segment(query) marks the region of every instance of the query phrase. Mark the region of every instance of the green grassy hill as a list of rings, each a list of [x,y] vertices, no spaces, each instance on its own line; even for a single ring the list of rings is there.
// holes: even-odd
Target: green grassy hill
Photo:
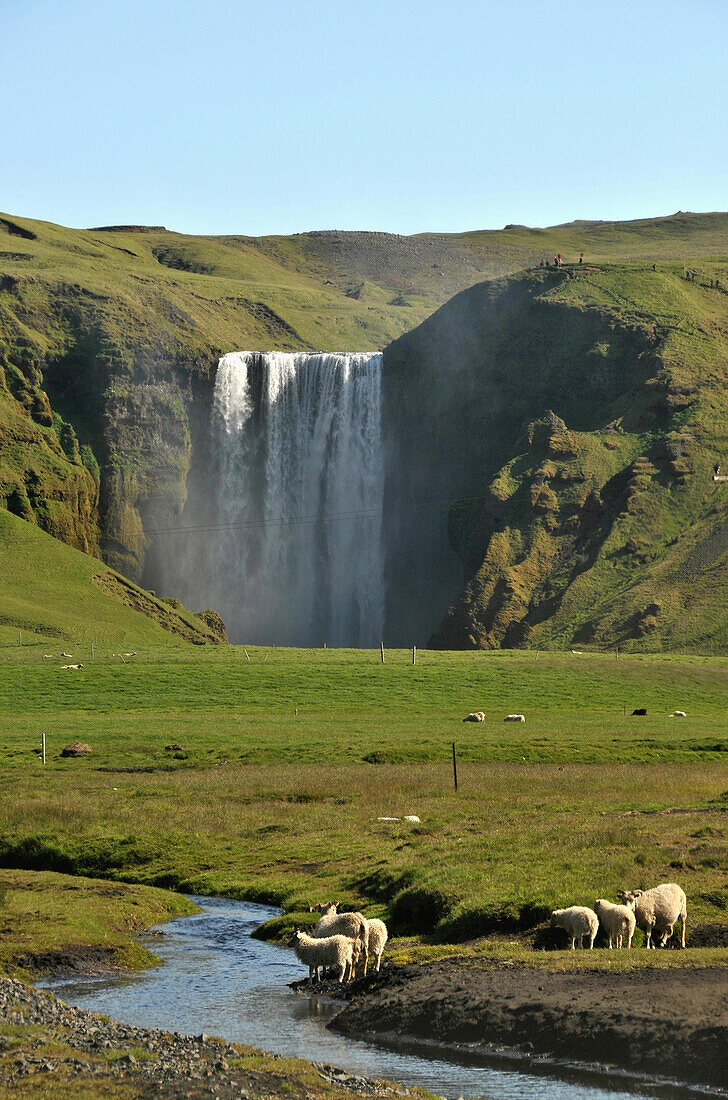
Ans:
[[[41,648],[47,648],[57,660],[55,666],[64,663],[58,654],[66,648],[76,662],[88,660],[91,643],[105,647],[137,644],[164,645],[175,643],[216,644],[223,639],[204,621],[189,613],[179,604],[171,604],[132,584],[89,555],[79,552],[40,530],[32,524],[0,509],[0,651],[8,655],[22,647],[32,657]]]
[[[487,278],[534,266],[560,252],[570,261],[583,251],[588,261],[691,260],[728,255],[728,213],[682,214],[624,223],[578,223],[545,229],[514,226],[504,230],[449,234],[426,233],[405,237],[392,234],[331,231],[257,238],[242,236],[204,237],[175,233],[159,227],[124,226],[81,230],[0,214],[1,316],[8,335],[27,335],[44,352],[79,326],[104,328],[108,339],[137,340],[149,329],[188,351],[289,348],[331,350],[378,349],[409,329],[455,293]]]
[[[696,279],[685,279],[681,265],[586,265],[484,283],[457,296],[414,332],[397,341],[386,353],[393,407],[404,408],[404,393],[420,391],[427,402],[409,402],[400,430],[399,478],[406,484],[413,514],[419,505],[412,484],[430,494],[458,488],[463,498],[450,509],[449,536],[464,565],[466,584],[430,641],[443,648],[513,646],[568,648],[585,646],[725,652],[728,638],[728,485],[713,481],[714,463],[728,467],[728,264],[706,263]]]

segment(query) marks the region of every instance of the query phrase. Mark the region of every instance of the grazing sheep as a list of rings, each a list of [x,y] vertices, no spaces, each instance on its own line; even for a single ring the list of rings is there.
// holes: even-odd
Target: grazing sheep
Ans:
[[[683,718],[687,717],[686,712],[681,710],[677,710],[669,715],[670,718],[679,717]]]
[[[376,972],[379,972],[384,948],[388,939],[388,931],[384,922],[376,918],[367,920],[368,928],[367,945],[368,955],[376,960]],[[354,964],[354,971],[361,955],[360,941],[356,941]],[[363,977],[367,972],[367,959],[365,959]]]
[[[338,903],[326,902],[309,907],[310,912],[318,911],[321,916],[313,932],[314,939],[337,935],[343,935],[359,941],[364,955],[364,972],[366,973],[368,954],[367,940],[368,936],[368,921],[360,912],[348,913],[338,913]]]
[[[416,815],[408,814],[410,815],[405,815],[403,820],[410,823],[420,823],[420,818]]]
[[[505,722],[525,722],[525,716],[522,714],[508,714],[504,719]]]
[[[309,967],[309,980],[321,980],[321,970],[331,966],[338,971],[338,982],[349,981],[353,973],[355,945],[355,941],[345,935],[336,935],[320,938],[313,937],[300,930],[296,930],[289,939],[288,946],[293,948],[299,960]]]
[[[622,947],[624,936],[627,941],[627,948],[631,949],[636,924],[634,911],[628,906],[615,904],[603,899],[597,899],[594,907],[604,932],[608,939],[608,947],[612,950],[612,940],[614,936],[618,950]]]
[[[647,716],[647,708],[637,708],[632,711],[632,716]]]
[[[65,670],[73,669],[74,670],[78,670],[84,667],[82,663],[72,664],[65,665],[60,667]]]
[[[575,949],[575,941],[579,939],[579,947],[584,946],[583,939],[589,939],[589,949],[593,948],[593,944],[599,927],[599,921],[595,912],[587,907],[579,906],[572,906],[565,909],[556,910],[551,913],[551,926],[564,929],[571,938],[571,950]]]
[[[677,919],[681,919],[681,947],[685,947],[687,907],[686,895],[680,886],[674,883],[665,883],[648,890],[617,891],[624,905],[634,910],[637,925],[646,933],[646,945],[648,949],[655,946],[652,942],[653,935],[657,938],[660,946],[664,946],[673,933],[673,927]]]
[[[462,719],[463,722],[483,722],[485,719],[485,713],[481,711],[476,712],[472,712]]]

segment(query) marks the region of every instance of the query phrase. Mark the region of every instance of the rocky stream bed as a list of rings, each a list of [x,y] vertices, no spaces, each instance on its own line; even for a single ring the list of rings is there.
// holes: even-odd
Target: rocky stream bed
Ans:
[[[0,1096],[24,1095],[115,1096],[177,1098],[217,1097],[221,1100],[242,1100],[284,1096],[291,1099],[328,1097],[341,1090],[364,1095],[389,1096],[405,1094],[386,1083],[348,1074],[321,1063],[294,1062],[203,1034],[193,1037],[152,1029],[124,1025],[65,1004],[51,994],[13,979],[0,978]]]

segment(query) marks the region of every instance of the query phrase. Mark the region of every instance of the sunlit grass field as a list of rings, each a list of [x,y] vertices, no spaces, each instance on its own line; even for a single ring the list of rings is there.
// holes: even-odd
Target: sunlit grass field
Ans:
[[[146,649],[123,661],[105,651],[68,650],[85,668],[65,672],[37,646],[0,648],[1,791],[0,857],[3,865],[69,872],[207,893],[277,901],[293,914],[331,895],[389,919],[393,930],[443,944],[527,931],[555,905],[589,904],[620,889],[678,880],[689,894],[688,942],[719,944],[728,920],[728,734],[726,730],[726,658],[427,652],[387,651],[383,665],[378,652],[228,648]],[[90,744],[90,756],[63,760],[59,750],[74,739]],[[487,714],[483,724],[462,723],[463,716],[476,708]],[[452,743],[458,762],[458,789],[453,788]],[[502,722],[513,711],[525,714],[526,723]],[[647,707],[647,717],[631,717],[634,708]],[[47,763],[38,755],[45,731]],[[686,710],[688,718],[669,718],[674,709]]]

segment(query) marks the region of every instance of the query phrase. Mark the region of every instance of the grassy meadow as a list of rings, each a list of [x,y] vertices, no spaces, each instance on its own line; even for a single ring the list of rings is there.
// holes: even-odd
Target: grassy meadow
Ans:
[[[0,646],[1,795],[0,865],[10,868],[81,875],[193,892],[275,901],[284,907],[286,928],[313,902],[333,895],[386,919],[400,939],[393,950],[422,956],[486,936],[470,953],[507,952],[500,939],[515,936],[524,955],[534,955],[529,937],[551,907],[614,896],[615,890],[677,879],[688,893],[689,958],[722,962],[728,907],[728,742],[725,687],[728,659],[517,652],[427,652],[387,651],[384,665],[375,651],[144,647],[124,663],[104,648],[69,650],[85,667],[68,673],[43,656],[46,645]],[[60,758],[60,749],[73,740],[88,742],[93,752],[82,758]],[[482,725],[461,722],[473,708],[486,712]],[[457,750],[459,787],[453,788],[451,742]],[[524,712],[525,724],[503,724],[505,713]],[[38,755],[43,731],[48,751],[45,768]],[[420,823],[377,820],[417,814]],[[635,707],[647,707],[647,717],[630,717]],[[674,709],[686,710],[687,719],[668,718]]]
[[[154,963],[156,957],[129,936],[156,923],[195,911],[195,906],[181,895],[153,888],[121,884],[44,872],[31,872],[3,869],[0,873],[0,913],[4,927],[0,942],[0,970],[12,971],[25,961],[24,952],[37,958],[38,953],[66,956],[70,965],[84,962],[82,946],[91,943],[98,948],[97,965],[144,968]]]

